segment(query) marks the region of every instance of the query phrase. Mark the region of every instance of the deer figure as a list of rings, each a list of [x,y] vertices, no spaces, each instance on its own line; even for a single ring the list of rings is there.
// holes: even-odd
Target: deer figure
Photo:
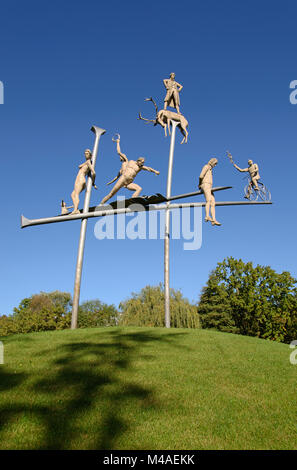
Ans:
[[[182,135],[184,136],[181,144],[187,143],[188,133],[187,129],[188,125],[188,122],[184,116],[180,114],[176,113],[172,111],[162,109],[162,110],[158,111],[158,108],[153,98],[146,98],[145,101],[152,101],[155,107],[156,113],[156,118],[152,119],[142,118],[140,111],[138,119],[143,120],[147,122],[152,122],[155,127],[158,123],[163,127],[166,137],[167,135],[167,128],[170,136],[170,126],[172,119],[179,122],[178,126],[181,131]]]

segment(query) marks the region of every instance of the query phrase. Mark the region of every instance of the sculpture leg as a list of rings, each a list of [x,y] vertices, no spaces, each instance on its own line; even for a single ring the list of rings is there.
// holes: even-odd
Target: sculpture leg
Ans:
[[[161,117],[160,119],[158,119],[157,123],[159,123],[162,127],[164,129],[165,137],[167,137],[167,133],[166,128],[167,126],[165,122],[164,123]]]
[[[142,190],[142,189],[143,188],[138,185],[134,183],[132,183],[128,185],[127,184],[126,188],[132,191],[134,191],[133,196],[132,194],[132,198],[134,198],[138,197]]]
[[[205,222],[214,220],[210,217],[209,216],[211,202],[211,198],[212,196],[210,188],[206,186],[201,189],[203,190],[206,202],[205,209]]]
[[[220,226],[221,224],[216,220],[215,213],[215,199],[212,193],[210,203],[210,207],[212,219],[212,225],[216,225]]]
[[[252,182],[251,180],[248,186],[247,194],[248,195],[244,197],[247,199],[250,199],[251,194],[252,190]]]
[[[116,184],[114,186],[108,195],[103,198],[100,204],[102,204],[101,205],[105,203],[112,197],[125,185],[125,182],[121,177]]]
[[[188,133],[188,131],[186,129],[182,128],[181,127],[181,131],[184,136],[183,140],[182,140],[181,144],[186,143],[187,143]]]
[[[76,214],[79,213],[78,207],[79,203],[79,192],[78,192],[74,190],[71,195],[72,201],[73,201],[73,205],[74,209],[73,208],[72,214]]]
[[[259,181],[255,178],[252,178],[252,183],[254,187],[255,190],[258,191],[259,191],[258,182]]]
[[[212,221],[215,221],[215,199],[213,195],[211,195],[210,202],[210,209]]]

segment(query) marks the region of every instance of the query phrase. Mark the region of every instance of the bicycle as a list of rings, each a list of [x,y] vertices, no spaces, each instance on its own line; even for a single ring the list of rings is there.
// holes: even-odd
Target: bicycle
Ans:
[[[258,190],[256,190],[249,176],[245,176],[245,178],[249,181],[246,185],[244,189],[244,197],[249,200],[252,201],[262,200],[263,201],[271,201],[271,194],[267,187],[262,183],[263,182],[258,181]]]

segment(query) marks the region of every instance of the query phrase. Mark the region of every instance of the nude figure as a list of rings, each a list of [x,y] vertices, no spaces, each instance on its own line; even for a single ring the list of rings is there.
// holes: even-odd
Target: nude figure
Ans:
[[[260,180],[259,170],[258,165],[251,160],[248,160],[248,165],[250,165],[246,168],[242,169],[236,165],[231,154],[228,151],[228,156],[231,162],[236,169],[241,172],[248,172],[250,177],[250,180],[247,191],[247,195],[245,197],[246,199],[250,199],[250,196],[253,188],[257,191],[259,191],[258,181]]]
[[[167,91],[167,93],[164,100],[164,110],[166,110],[168,106],[176,108],[178,114],[180,114],[180,108],[179,110],[180,103],[179,92],[182,90],[183,86],[177,82],[175,80],[175,74],[171,73],[169,79],[164,79],[163,82]]]
[[[199,179],[199,183],[198,187],[203,191],[206,201],[205,210],[205,221],[211,221],[212,225],[222,225],[215,219],[215,198],[212,191],[213,183],[213,177],[212,172],[213,168],[217,165],[218,161],[216,158],[212,158],[202,169]],[[209,212],[211,213],[211,217],[209,216]]]
[[[117,176],[111,181],[107,185],[111,184],[117,180],[118,180],[108,195],[103,198],[100,204],[104,204],[113,196],[123,187],[124,187],[134,192],[132,196],[133,198],[138,197],[142,189],[139,185],[133,183],[134,179],[139,172],[139,171],[144,170],[155,173],[158,176],[160,172],[144,165],[145,158],[141,157],[136,160],[138,161],[128,160],[127,156],[121,152],[120,145],[120,137],[113,141],[115,141],[117,145],[117,152],[122,162],[122,166]]]
[[[79,167],[79,171],[76,178],[73,191],[71,195],[72,200],[74,209],[71,214],[75,214],[79,213],[78,207],[79,203],[79,194],[85,189],[86,185],[86,177],[90,171],[91,175],[92,183],[95,189],[97,189],[95,184],[95,180],[96,174],[93,166],[91,162],[92,154],[90,150],[86,148],[85,153],[86,162],[82,163]]]

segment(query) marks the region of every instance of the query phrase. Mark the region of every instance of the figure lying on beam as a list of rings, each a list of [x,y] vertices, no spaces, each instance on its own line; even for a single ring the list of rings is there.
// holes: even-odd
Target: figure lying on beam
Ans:
[[[122,166],[117,176],[111,181],[107,185],[111,184],[118,180],[108,195],[103,198],[100,204],[103,205],[120,190],[120,189],[124,187],[134,192],[132,196],[134,198],[138,197],[142,189],[139,185],[133,183],[135,177],[141,170],[145,170],[159,175],[160,172],[144,165],[145,158],[141,157],[136,160],[138,161],[128,160],[127,156],[121,152],[120,145],[120,136],[117,134],[117,138],[112,140],[117,143],[117,152],[122,162]]]
[[[205,209],[206,216],[205,217],[205,221],[211,221],[212,225],[216,225],[220,226],[221,224],[216,220],[215,215],[215,198],[212,191],[213,183],[213,179],[212,172],[213,168],[217,165],[218,161],[216,158],[212,158],[203,168],[200,175],[199,180],[199,188],[201,188],[204,194],[206,202]],[[211,214],[211,218],[209,215],[209,210]]]

